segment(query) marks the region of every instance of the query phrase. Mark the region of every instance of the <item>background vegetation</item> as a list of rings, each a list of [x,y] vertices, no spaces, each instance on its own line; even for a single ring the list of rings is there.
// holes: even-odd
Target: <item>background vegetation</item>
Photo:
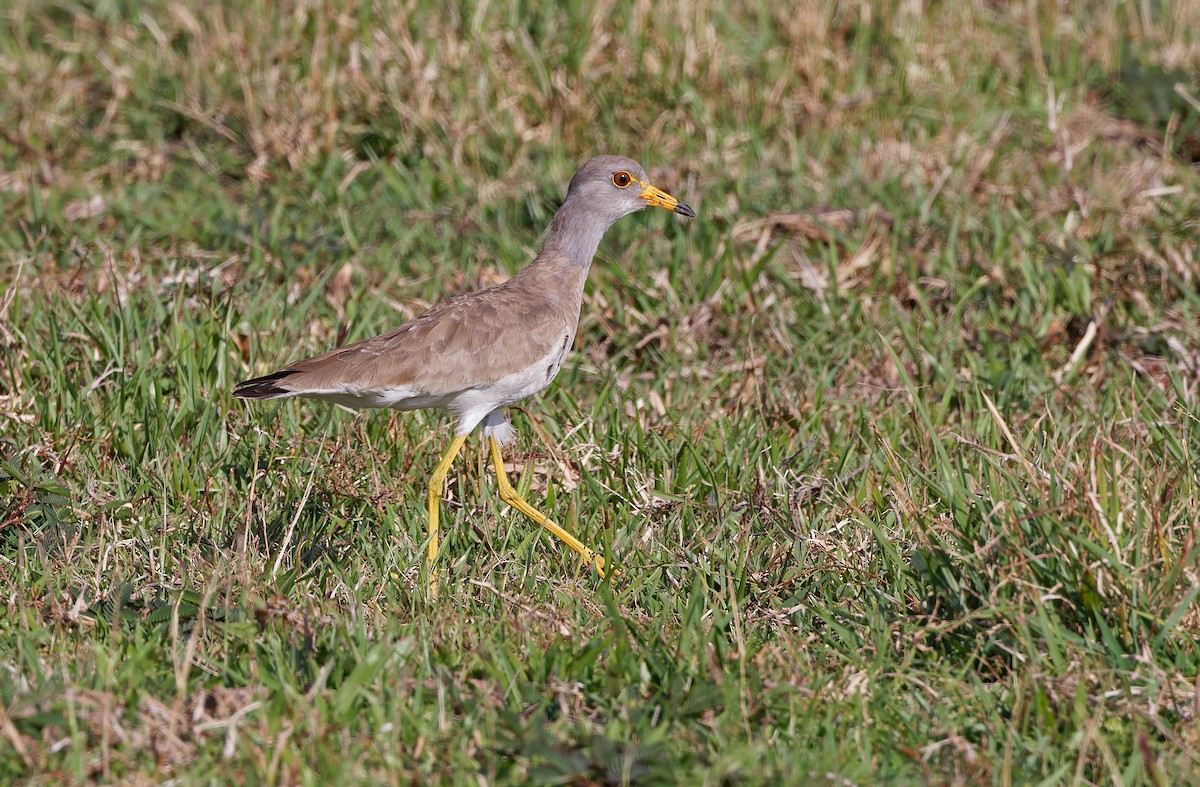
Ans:
[[[701,2],[489,3],[179,2],[14,0],[0,21],[0,782],[605,782],[1182,784],[1200,779],[1197,749],[1200,304],[1200,4],[1184,2]],[[450,480],[442,600],[431,605],[422,589],[423,485],[452,431],[438,414],[355,414],[317,403],[246,404],[230,399],[232,383],[299,356],[388,329],[447,295],[501,281],[530,259],[577,163],[598,152],[628,153],[701,215],[690,223],[662,213],[627,218],[609,234],[592,274],[576,350],[556,384],[517,415],[516,468],[529,494],[624,568],[611,588],[499,503],[474,440]]]

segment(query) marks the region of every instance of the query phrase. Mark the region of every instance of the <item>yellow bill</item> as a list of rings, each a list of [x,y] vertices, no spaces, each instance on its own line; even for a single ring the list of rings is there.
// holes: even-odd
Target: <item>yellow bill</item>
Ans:
[[[643,189],[638,196],[646,202],[648,206],[666,209],[687,217],[695,218],[696,214],[689,206],[667,193],[649,184],[642,182]]]

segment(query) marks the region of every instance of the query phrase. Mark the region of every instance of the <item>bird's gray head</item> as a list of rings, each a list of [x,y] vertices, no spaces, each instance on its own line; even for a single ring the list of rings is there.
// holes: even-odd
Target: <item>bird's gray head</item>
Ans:
[[[651,206],[663,208],[688,217],[696,215],[690,207],[663,191],[647,183],[644,169],[635,161],[621,156],[599,156],[586,161],[578,170],[570,183],[566,199],[555,214],[541,252],[552,252],[586,270],[589,266],[607,229],[620,218]]]
[[[566,203],[575,203],[594,213],[607,227],[624,216],[651,206],[667,209],[681,215],[694,218],[696,214],[691,208],[674,197],[648,183],[645,171],[636,161],[622,156],[597,156],[583,163],[574,176],[568,189]]]

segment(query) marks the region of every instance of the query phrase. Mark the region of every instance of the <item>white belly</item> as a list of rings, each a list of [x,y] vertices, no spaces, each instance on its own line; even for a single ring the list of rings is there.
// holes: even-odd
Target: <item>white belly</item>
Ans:
[[[458,434],[465,434],[473,430],[480,421],[492,411],[518,403],[548,386],[557,375],[570,348],[570,337],[568,337],[561,350],[557,349],[536,363],[519,372],[514,373],[500,379],[489,385],[464,390],[451,395],[444,408],[459,419]],[[398,409],[417,409],[411,406],[397,405]]]

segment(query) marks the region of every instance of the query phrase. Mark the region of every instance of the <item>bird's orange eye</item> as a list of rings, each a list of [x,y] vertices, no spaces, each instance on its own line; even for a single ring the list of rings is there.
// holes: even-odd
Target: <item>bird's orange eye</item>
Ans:
[[[618,171],[612,175],[612,182],[619,188],[623,189],[630,185],[633,179],[629,173],[625,171]]]

